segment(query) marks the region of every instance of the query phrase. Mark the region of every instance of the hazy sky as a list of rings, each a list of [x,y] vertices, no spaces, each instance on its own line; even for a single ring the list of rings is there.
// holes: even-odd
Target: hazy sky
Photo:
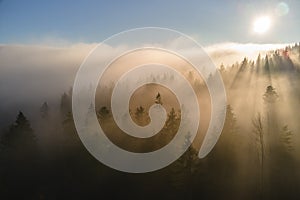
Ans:
[[[128,29],[147,26],[156,26],[169,28],[178,30],[191,36],[198,40],[201,44],[206,45],[223,42],[254,43],[286,43],[299,42],[300,28],[300,0],[287,0],[283,1],[273,0],[206,0],[208,1],[194,0],[185,1],[181,0],[159,0],[143,1],[139,0],[91,1],[74,1],[68,0],[64,1],[54,0],[49,1],[29,0],[24,1],[10,0],[0,0],[0,43],[5,44],[18,43],[29,44],[53,42],[60,43],[76,43],[81,42],[88,43],[100,42],[113,34]],[[253,34],[253,23],[254,19],[263,15],[270,16],[272,22],[270,30],[263,35]],[[277,6],[281,2],[281,7]]]

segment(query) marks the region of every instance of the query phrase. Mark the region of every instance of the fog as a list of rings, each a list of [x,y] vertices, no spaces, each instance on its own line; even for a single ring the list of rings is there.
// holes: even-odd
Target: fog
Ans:
[[[41,104],[45,101],[56,106],[59,104],[58,100],[63,93],[71,88],[77,71],[84,60],[97,44],[87,44],[83,43],[73,44],[69,44],[65,42],[61,46],[61,41],[56,45],[55,41],[47,42],[48,43],[32,45],[23,45],[19,44],[5,45],[0,45],[0,103],[0,119],[1,117],[0,128],[8,124],[13,120],[17,111],[22,110],[27,112],[30,118],[34,117],[34,113],[38,111]],[[270,44],[264,45],[229,43],[222,43],[205,47],[205,49],[217,66],[223,64],[226,66],[239,62],[246,56],[257,56],[260,51],[263,54],[272,48],[281,47],[283,44]],[[180,38],[174,41],[171,41],[164,45],[176,47],[184,45]],[[104,57],[110,54],[114,49],[110,47],[103,47]],[[114,47],[119,49],[129,48],[129,46],[123,45],[119,47]],[[108,79],[113,79],[113,77],[107,77],[105,84],[111,83]],[[171,65],[176,63],[172,61],[168,63]],[[193,50],[187,49],[192,54]]]
[[[127,136],[117,125],[113,118],[110,98],[115,85],[124,72],[133,69],[132,65],[140,65],[144,59],[160,61],[175,68],[189,83],[196,94],[196,99],[201,109],[200,127],[195,140],[182,157],[164,169],[146,175],[130,175],[117,172],[101,164],[90,155],[81,142],[75,129],[71,106],[72,88],[77,71],[96,44],[77,44],[60,47],[41,45],[0,45],[0,126],[1,130],[0,161],[0,174],[4,182],[9,182],[7,191],[14,191],[14,184],[22,184],[26,186],[23,192],[30,192],[29,196],[34,197],[37,193],[50,194],[54,191],[60,195],[62,189],[70,189],[69,184],[82,196],[88,191],[98,191],[100,185],[104,188],[125,186],[128,190],[133,185],[139,189],[139,196],[143,197],[145,193],[151,193],[150,188],[172,191],[164,196],[169,198],[176,197],[184,197],[187,193],[196,195],[200,191],[202,195],[210,199],[220,199],[225,196],[232,199],[255,199],[267,197],[271,199],[292,198],[299,195],[300,174],[298,169],[300,165],[299,105],[300,101],[300,46],[287,44],[251,44],[223,43],[205,47],[206,51],[218,68],[218,72],[212,69],[207,69],[206,77],[202,77],[184,60],[164,52],[158,53],[148,49],[118,58],[104,74],[98,83],[95,105],[90,104],[89,109],[96,108],[96,116],[99,123],[113,143],[125,149],[135,152],[146,152],[158,149],[169,143],[180,126],[182,111],[189,103],[181,105],[173,91],[155,83],[162,82],[180,88],[183,84],[168,72],[152,74],[142,77],[144,71],[140,71],[135,80],[125,78],[120,84],[122,89],[145,80],[153,82],[137,89],[129,100],[129,114],[133,122],[141,126],[149,124],[149,108],[154,104],[160,104],[166,109],[167,119],[162,130],[148,141]],[[216,81],[217,73],[222,76],[227,96],[227,112],[223,131],[214,149],[203,159],[199,159],[197,155],[211,118],[211,102],[208,90],[203,78],[210,82]],[[130,46],[123,45],[118,47],[102,46],[103,55],[98,58],[99,64],[106,58]],[[27,181],[25,177],[20,178],[17,172],[24,174],[28,173],[36,178],[33,185],[26,185]],[[187,143],[192,142],[189,133],[189,124],[185,129]],[[198,120],[191,111],[189,121]],[[181,43],[180,39],[167,45],[176,45]],[[191,55],[195,55],[192,49],[186,49]],[[32,170],[31,165],[35,166],[37,170]],[[43,180],[41,174],[47,178]],[[78,184],[77,179],[83,181]],[[110,193],[104,189],[100,191]]]
[[[49,46],[45,45],[0,45],[0,95],[2,111],[5,108],[21,104],[34,103],[45,101],[50,101],[56,98],[72,86],[77,71],[84,59],[97,44],[85,44],[81,44],[67,45],[63,47],[53,45]],[[227,44],[218,44],[206,47],[204,47],[216,65],[219,66],[223,63],[225,66],[240,62],[245,57],[251,59],[257,57],[258,53],[264,54],[271,49],[275,49],[284,46],[284,44],[270,44],[264,45],[250,44],[225,43]]]

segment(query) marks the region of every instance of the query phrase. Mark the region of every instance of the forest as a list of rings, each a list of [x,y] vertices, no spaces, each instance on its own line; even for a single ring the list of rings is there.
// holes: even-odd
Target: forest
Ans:
[[[241,61],[228,66],[222,65],[218,68],[225,86],[227,97],[227,107],[225,123],[220,137],[215,147],[204,159],[198,159],[198,153],[201,143],[201,137],[195,139],[186,152],[176,161],[170,165],[157,171],[139,174],[132,174],[118,171],[106,166],[93,157],[83,145],[76,131],[72,114],[72,87],[54,100],[47,100],[31,105],[29,109],[22,110],[10,114],[16,118],[9,122],[4,121],[5,116],[1,113],[0,136],[0,198],[45,199],[89,199],[96,196],[114,199],[250,199],[299,199],[300,193],[300,114],[299,110],[300,100],[300,42],[282,49],[274,50],[258,55],[256,60],[251,60],[246,57]],[[149,123],[149,107],[154,103],[164,105],[167,111],[167,119],[162,130],[147,141],[126,136],[117,126],[114,121],[108,96],[112,94],[113,82],[97,87],[95,106],[99,123],[113,143],[135,152],[147,152],[161,148],[171,140],[179,127],[181,113],[179,104],[171,91],[166,88],[149,84],[138,89],[130,102],[130,116],[136,124],[143,126]],[[207,98],[206,87],[193,71],[184,71],[185,75],[201,95],[198,99]],[[204,110],[204,125],[210,115],[208,110]],[[217,72],[209,74],[208,81],[214,81]],[[150,77],[154,80],[166,78],[163,73],[161,77]],[[190,142],[190,136],[187,132],[185,141]]]

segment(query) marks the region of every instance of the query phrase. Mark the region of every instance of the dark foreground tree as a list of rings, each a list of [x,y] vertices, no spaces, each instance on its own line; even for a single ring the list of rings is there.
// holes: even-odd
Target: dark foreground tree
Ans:
[[[1,166],[2,164],[1,178],[0,182],[2,182],[5,187],[3,193],[6,196],[10,198],[15,198],[18,196],[25,196],[33,198],[36,194],[37,190],[34,185],[38,185],[37,181],[39,176],[37,175],[38,169],[38,151],[36,139],[33,129],[31,127],[30,123],[23,113],[20,111],[15,122],[10,126],[9,130],[5,133],[1,139],[2,146],[1,155]]]

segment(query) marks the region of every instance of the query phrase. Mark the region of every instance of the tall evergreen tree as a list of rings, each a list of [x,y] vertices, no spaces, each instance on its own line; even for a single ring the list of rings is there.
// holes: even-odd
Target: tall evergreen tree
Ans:
[[[138,124],[138,125],[143,126],[145,126],[150,120],[144,107],[142,106],[140,106],[136,108],[135,114],[135,118]]]
[[[176,132],[179,126],[180,122],[180,118],[176,113],[175,109],[173,108],[172,108],[168,115],[165,125],[164,129],[166,130],[166,133],[171,134],[177,133]]]
[[[60,109],[61,113],[65,116],[66,115],[68,115],[68,113],[72,112],[72,89],[71,87],[68,93],[64,92],[62,96],[61,95],[60,105]]]
[[[24,152],[31,149],[35,147],[36,143],[36,139],[32,128],[31,127],[30,123],[23,113],[23,112],[20,111],[17,117],[15,122],[11,125],[8,133],[4,135],[4,137],[3,141],[6,145],[7,147],[17,149]]]
[[[49,107],[47,102],[44,102],[41,107],[40,110],[40,114],[43,119],[44,117],[44,119],[49,117]]]
[[[2,139],[3,147],[3,151],[0,152],[1,156],[1,162],[2,170],[0,176],[1,176],[0,185],[2,181],[7,187],[5,192],[9,194],[3,193],[0,195],[2,196],[8,195],[10,199],[11,198],[17,198],[19,199],[24,196],[33,198],[32,194],[35,194],[36,187],[39,175],[37,174],[40,172],[38,166],[38,151],[36,139],[33,129],[31,127],[30,123],[23,113],[20,111],[15,122],[11,125],[8,132],[4,134]],[[16,193],[15,191],[19,191]]]
[[[264,188],[264,177],[265,159],[265,136],[264,138],[265,133],[263,124],[263,120],[259,112],[256,117],[252,120],[253,130],[258,151],[260,167],[260,181],[259,179],[260,185],[260,194],[261,198],[263,198]]]
[[[278,95],[276,91],[275,92],[275,88],[272,87],[274,86],[269,85],[266,89],[265,94],[264,92],[263,98],[266,103],[273,103],[278,99]]]

